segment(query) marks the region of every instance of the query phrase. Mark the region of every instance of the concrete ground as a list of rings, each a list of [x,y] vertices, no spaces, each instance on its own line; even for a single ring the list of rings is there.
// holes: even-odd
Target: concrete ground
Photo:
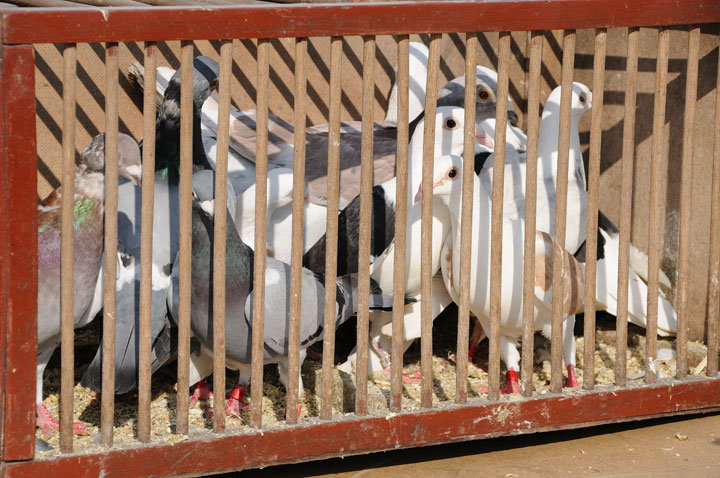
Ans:
[[[374,454],[293,465],[271,467],[261,470],[251,470],[227,475],[223,478],[288,478],[311,477],[359,478],[390,477],[394,478],[467,477],[533,477],[556,476],[633,477],[674,477],[693,478],[720,477],[720,414],[669,418],[564,431],[475,441]]]

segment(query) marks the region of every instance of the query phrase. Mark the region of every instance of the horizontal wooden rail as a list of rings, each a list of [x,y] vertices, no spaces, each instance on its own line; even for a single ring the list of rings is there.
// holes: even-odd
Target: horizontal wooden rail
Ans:
[[[4,44],[78,42],[196,40],[215,38],[247,38],[410,34],[419,32],[432,33],[475,31],[502,31],[566,29],[694,24],[720,22],[720,2],[712,0],[608,0],[601,2],[593,0],[560,0],[549,2],[538,0],[525,0],[513,2],[492,0],[487,2],[397,2],[337,4],[301,4],[277,6],[243,5],[228,7],[182,7],[71,9],[20,8],[3,11],[3,40]]]
[[[4,464],[5,478],[35,476],[114,477],[204,473],[271,465],[306,460],[462,440],[587,426],[595,424],[620,422],[669,414],[681,414],[693,411],[708,412],[720,409],[717,398],[720,393],[720,379],[689,379],[669,383],[618,390],[583,392],[576,396],[552,395],[520,402],[492,403],[482,400],[472,404],[432,411],[401,413],[391,417],[364,417],[289,428],[187,441],[181,443],[63,457],[57,459]]]

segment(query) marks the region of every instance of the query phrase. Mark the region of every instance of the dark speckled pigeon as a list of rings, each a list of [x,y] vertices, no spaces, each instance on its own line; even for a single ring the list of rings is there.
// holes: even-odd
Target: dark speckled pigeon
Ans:
[[[104,219],[104,163],[105,135],[101,134],[95,137],[83,153],[75,173],[74,229],[74,322],[76,329],[90,322],[101,309],[102,281],[99,273],[102,266]],[[38,340],[36,401],[37,425],[46,435],[59,428],[58,421],[50,415],[43,402],[43,374],[46,366],[55,349],[60,344],[60,291],[61,205],[63,191],[61,186],[38,206]],[[141,179],[140,153],[137,143],[129,136],[120,133],[118,149],[118,175],[136,182]],[[76,434],[85,434],[85,424],[75,423],[73,429]]]
[[[240,238],[228,212],[226,242],[226,322],[225,326],[227,367],[240,370],[239,383],[245,386],[249,383],[251,352],[253,294],[252,289],[254,252]],[[193,333],[207,351],[213,351],[213,326],[211,302],[213,284],[212,277],[212,265],[214,202],[203,195],[201,189],[207,191],[209,187],[203,187],[195,175],[193,183],[196,197],[193,201],[192,234],[191,328]],[[281,382],[287,386],[288,374],[289,332],[289,300],[290,266],[275,259],[267,258],[265,274],[265,306],[264,363],[278,363]],[[300,328],[300,364],[304,360],[307,347],[322,338],[323,333],[325,288],[323,278],[303,268]],[[357,310],[357,278],[354,273],[338,279],[336,283],[337,293],[336,316],[338,325],[350,318]],[[238,384],[227,403],[227,410],[238,412],[245,389]],[[372,294],[370,298],[371,307],[386,310],[392,306],[392,298]],[[177,269],[173,274],[173,292],[169,297],[171,311],[175,317],[178,306]],[[302,379],[300,378],[298,392],[302,392]],[[234,201],[228,192],[228,203]]]
[[[166,362],[176,348],[176,331],[167,317],[167,294],[172,266],[179,247],[179,188],[180,92],[180,69],[171,79],[159,108],[156,123],[156,165],[154,193],[151,333],[151,372],[155,371]],[[119,264],[117,284],[117,322],[115,355],[116,393],[126,393],[137,387],[139,356],[138,348],[139,304],[141,223],[141,190],[128,182],[119,186],[118,229],[118,246]],[[193,90],[193,126],[193,163],[195,168],[209,168],[201,142],[199,110],[217,83],[219,72],[216,62],[207,57],[198,57],[194,59]],[[99,392],[102,384],[102,343],[93,361],[83,376],[82,385]]]

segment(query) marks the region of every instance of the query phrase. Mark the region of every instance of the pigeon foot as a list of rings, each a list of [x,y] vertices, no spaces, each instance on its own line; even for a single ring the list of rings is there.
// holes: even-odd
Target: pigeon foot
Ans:
[[[249,405],[242,402],[247,392],[246,389],[238,385],[236,385],[231,392],[229,396],[226,400],[225,410],[226,414],[233,414],[239,417],[240,413],[240,410],[247,407]]]
[[[572,364],[568,364],[567,367],[568,378],[566,380],[564,384],[564,387],[572,388],[577,386],[578,388],[579,384],[576,377],[575,368]]]
[[[421,372],[418,370],[410,373],[402,373],[402,383],[407,384],[415,384],[417,385],[421,383]],[[391,368],[389,366],[382,370],[385,376],[390,377],[391,375]]]
[[[517,393],[522,393],[522,390],[519,384],[519,375],[517,371],[512,370],[508,370],[506,374],[506,380],[505,385],[501,388],[500,392],[504,394]]]
[[[506,374],[506,381],[504,386],[500,390],[500,394],[521,393],[523,392],[519,384],[519,376],[518,371],[508,370]],[[481,393],[488,393],[488,386],[482,386],[479,391]]]
[[[189,406],[191,407],[200,400],[206,400],[213,397],[213,393],[206,380],[202,379],[196,384],[193,392],[189,400]]]
[[[323,354],[318,352],[316,352],[308,348],[306,351],[307,357],[313,360],[317,360],[318,361],[322,360],[323,356]]]
[[[57,419],[54,418],[49,412],[43,403],[38,403],[36,406],[36,411],[37,417],[36,422],[36,426],[42,430],[43,435],[48,436],[50,435],[55,431],[60,429],[60,425]],[[86,424],[82,422],[73,422],[73,434],[78,435],[87,435]]]

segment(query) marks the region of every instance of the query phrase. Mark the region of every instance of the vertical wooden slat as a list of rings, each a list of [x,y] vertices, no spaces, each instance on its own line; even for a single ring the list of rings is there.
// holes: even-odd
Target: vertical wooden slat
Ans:
[[[499,399],[500,377],[500,358],[499,353],[502,285],[502,245],[504,176],[506,133],[508,93],[510,46],[511,37],[510,32],[499,32],[498,47],[498,79],[496,113],[496,124],[494,141],[495,147],[494,153],[491,228],[491,247],[490,312],[489,351],[488,380],[488,400],[495,400]]]
[[[376,45],[374,36],[363,37],[362,113],[360,212],[360,225],[358,255],[358,297],[357,330],[356,389],[355,412],[359,415],[366,415],[369,328],[369,275],[372,208],[373,162],[373,124],[375,51]]]
[[[661,196],[664,192],[664,178],[666,167],[664,142],[665,138],[664,131],[669,38],[670,30],[664,27],[659,30],[656,73],[655,100],[654,104],[653,127],[649,201],[650,209],[648,241],[648,280],[646,340],[645,363],[646,383],[655,383],[656,379],[654,361],[657,357],[657,331],[659,268],[663,244],[663,236],[661,232],[663,225],[663,216]]]
[[[38,352],[33,344],[37,344],[38,248],[38,217],[36,211],[38,200],[36,190],[38,171],[36,167],[36,119],[34,46],[27,45],[5,45],[1,47],[2,66],[0,103],[3,107],[3,126],[0,130],[0,141],[3,146],[0,163],[3,179],[0,183],[0,253],[2,257],[0,271],[0,335],[0,457],[0,461],[32,460],[34,454],[36,413],[35,379]]]
[[[463,174],[461,224],[461,257],[470,258],[472,253],[471,246],[473,182],[475,178],[474,169],[475,124],[476,108],[476,73],[478,37],[476,33],[466,33],[465,72],[465,98],[463,168]],[[469,314],[470,269],[471,265],[470,260],[460,262],[460,300],[458,306],[458,331],[456,357],[456,403],[462,404],[467,402],[467,385]]]
[[[397,412],[401,410],[404,327],[404,303],[406,272],[405,268],[406,258],[406,229],[407,207],[409,127],[408,119],[409,113],[408,107],[409,101],[409,35],[403,35],[398,37],[397,52],[397,133],[396,190],[395,240],[393,281],[393,312],[391,366],[391,410]]]
[[[718,368],[718,322],[720,314],[720,88],[716,88],[715,114],[714,147],[712,178],[712,190],[710,235],[710,263],[708,280],[707,331],[707,376],[712,377],[717,376]],[[720,85],[720,48],[718,48],[718,64],[716,85]]]
[[[154,177],[155,161],[153,140],[151,148],[143,148],[143,171],[141,213],[141,270],[140,293],[139,340],[138,391],[138,439],[142,442],[149,442],[151,430],[151,375],[150,364],[151,358],[152,266],[154,196]],[[154,130],[155,124],[154,115],[149,119],[146,109],[144,115],[145,128]],[[150,99],[150,93],[144,91],[145,108],[152,107],[147,102],[155,102],[154,93]],[[154,81],[155,73],[155,68],[153,65],[151,75]],[[144,89],[152,92],[153,87]],[[146,53],[146,62],[150,54]],[[146,85],[154,85],[154,82]]]
[[[628,28],[626,73],[621,170],[621,186],[618,267],[618,306],[616,320],[616,353],[614,373],[614,383],[618,386],[624,386],[626,382],[627,319],[628,311],[628,291],[629,257],[632,211],[632,189],[633,185],[636,101],[637,83],[639,28]]]
[[[73,447],[73,398],[74,376],[74,263],[73,222],[74,194],[76,98],[76,45],[66,44],[63,53],[63,106],[62,167],[61,244],[61,389],[60,412],[60,447],[62,452],[71,452]]]
[[[558,156],[556,192],[554,257],[553,266],[553,301],[551,352],[551,390],[556,393],[561,392],[563,383],[562,362],[562,329],[564,316],[562,312],[564,295],[563,288],[564,252],[565,246],[569,157],[571,108],[575,47],[575,30],[565,30],[563,40],[563,58],[561,82],[562,88],[560,110],[560,121],[558,141]]]
[[[258,39],[257,62],[257,94],[256,107],[257,117],[256,166],[255,173],[256,177],[254,259],[252,351],[251,366],[251,426],[259,429],[262,425],[263,369],[265,280],[267,212],[267,175],[268,167],[267,163],[268,145],[268,99],[269,57],[270,39]]]
[[[521,375],[523,394],[528,397],[533,393],[534,313],[535,267],[535,259],[537,183],[537,163],[539,127],[540,120],[539,111],[540,89],[540,79],[544,33],[539,31],[531,33],[530,46],[530,59],[528,83],[528,96],[526,120],[528,127],[526,162],[525,221],[524,251],[523,288],[523,326]]]
[[[214,432],[222,432],[225,428],[225,302],[226,226],[229,129],[230,97],[230,84],[232,64],[232,48],[233,42],[229,40],[222,40],[220,49],[219,96],[218,117],[216,170],[215,179],[215,199],[213,265],[213,360]]]
[[[432,246],[432,214],[433,208],[432,183],[434,156],[435,124],[437,93],[438,89],[437,82],[439,70],[440,49],[442,40],[442,34],[432,34],[430,37],[425,105],[425,119],[423,149],[422,176],[421,235],[421,295],[424,299],[421,303],[421,403],[422,407],[428,408],[432,406],[432,309],[431,305],[432,289],[432,266],[431,262]]]
[[[692,208],[693,140],[695,109],[697,91],[700,27],[692,27],[689,32],[689,39],[687,65],[683,141],[682,166],[681,174],[680,217],[678,262],[677,329],[676,343],[677,359],[676,376],[679,380],[687,375],[687,326],[688,322],[687,309],[687,291],[689,276],[690,221]]]
[[[588,187],[586,234],[586,247],[584,331],[583,387],[588,390],[593,390],[595,382],[594,360],[595,342],[595,304],[598,221],[598,204],[600,161],[600,154],[602,135],[602,122],[607,29],[596,29],[595,34],[595,52],[593,72],[593,91],[592,112],[588,177]]]
[[[327,177],[328,185],[326,241],[325,285],[324,326],[322,372],[322,396],[320,417],[325,420],[332,418],[332,378],[335,344],[337,256],[339,181],[340,116],[341,94],[342,62],[342,37],[331,37],[329,109],[328,173]]]
[[[305,168],[306,95],[306,67],[307,38],[296,38],[295,49],[295,86],[293,107],[294,113],[294,171],[292,209],[293,213],[292,226],[292,237],[297,238],[303,237],[303,219]],[[286,401],[286,419],[288,424],[296,424],[298,419],[299,356],[300,336],[301,286],[302,257],[303,245],[301,240],[293,240],[291,251],[290,312],[289,325],[290,334],[289,347],[289,371]]]
[[[118,71],[117,42],[107,42],[106,47],[106,76],[105,113],[106,117],[105,168],[105,207],[104,230],[104,252],[105,256],[104,275],[102,376],[101,409],[101,442],[108,447],[113,444],[113,432],[115,377],[115,359],[116,273],[117,238],[118,180],[117,172],[118,150]]]
[[[188,435],[189,365],[190,341],[190,305],[191,283],[192,195],[192,90],[193,46],[192,42],[181,42],[181,120],[179,198],[179,254],[178,349],[178,395],[177,399],[178,413],[177,430],[179,434]],[[152,53],[152,61],[154,66],[156,52],[154,47],[145,54]]]

